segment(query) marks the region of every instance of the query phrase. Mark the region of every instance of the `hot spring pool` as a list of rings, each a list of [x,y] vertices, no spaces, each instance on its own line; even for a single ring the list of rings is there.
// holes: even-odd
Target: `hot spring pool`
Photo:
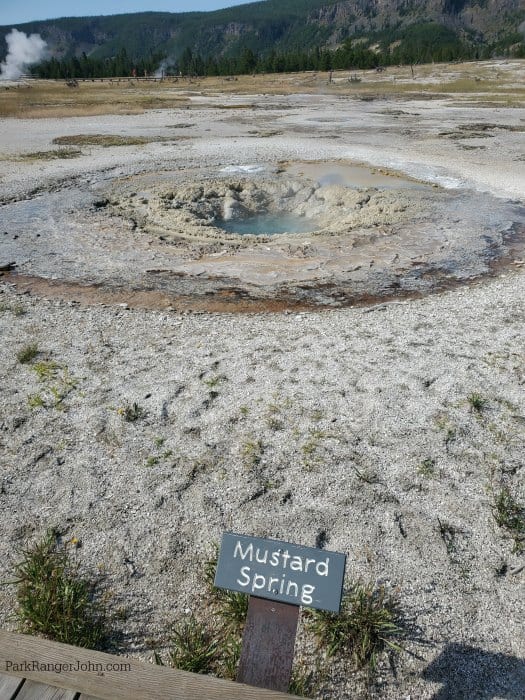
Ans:
[[[233,218],[226,220],[220,220],[215,222],[218,227],[227,232],[243,235],[271,235],[287,233],[308,233],[318,229],[318,224],[314,220],[304,217],[291,214],[261,213],[257,215],[244,218]]]

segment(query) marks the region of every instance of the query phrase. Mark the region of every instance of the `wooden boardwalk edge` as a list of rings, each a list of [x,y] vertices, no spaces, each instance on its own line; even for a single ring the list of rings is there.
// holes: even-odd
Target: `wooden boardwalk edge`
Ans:
[[[172,700],[242,700],[289,700],[295,697],[284,693],[254,687],[205,675],[200,675],[147,663],[126,657],[109,654],[6,631],[0,629],[0,673],[31,680],[93,696],[102,700],[157,700],[168,697]]]

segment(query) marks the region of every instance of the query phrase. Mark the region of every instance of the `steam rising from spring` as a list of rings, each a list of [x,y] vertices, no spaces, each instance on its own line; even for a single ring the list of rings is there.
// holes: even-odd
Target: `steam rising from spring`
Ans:
[[[154,75],[155,78],[163,78],[167,70],[175,65],[175,60],[171,57],[162,60],[159,66],[155,72]]]
[[[22,74],[26,66],[39,62],[44,57],[47,46],[46,42],[37,34],[26,35],[25,33],[13,28],[10,33],[6,36],[6,40],[8,47],[8,53],[4,62],[0,63],[0,79],[13,80],[17,80]]]

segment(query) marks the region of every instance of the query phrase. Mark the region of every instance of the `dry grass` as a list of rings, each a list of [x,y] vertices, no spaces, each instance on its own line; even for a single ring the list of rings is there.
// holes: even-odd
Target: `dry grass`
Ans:
[[[53,144],[64,146],[99,146],[106,147],[142,145],[155,142],[161,142],[178,140],[182,137],[166,137],[156,136],[152,137],[134,136],[124,136],[113,134],[80,134],[76,135],[70,135],[53,138]]]
[[[251,97],[257,95],[284,95],[301,92],[308,94],[336,94],[364,100],[392,98],[410,99],[417,98],[462,97],[474,106],[488,103],[515,106],[525,106],[525,59],[505,63],[492,61],[459,64],[432,64],[414,67],[414,74],[408,66],[390,67],[385,71],[378,73],[373,70],[359,71],[334,71],[331,84],[327,72],[316,72],[239,76],[234,79],[219,77],[157,81],[113,80],[79,82],[78,88],[70,88],[62,81],[35,81],[0,91],[0,117],[55,118],[71,116],[91,116],[105,114],[137,114],[149,109],[191,107],[190,95],[217,97],[217,103],[206,106],[226,110],[265,107],[258,98],[253,105],[250,99],[237,104],[224,101],[224,95]],[[351,82],[350,78],[356,75],[361,82]]]
[[[53,118],[83,116],[94,116],[106,114],[139,114],[149,109],[171,107],[179,107],[187,103],[187,97],[173,90],[173,84],[169,83],[164,84],[149,82],[139,83],[124,81],[120,83],[107,81],[81,82],[78,88],[70,88],[62,81],[33,81],[29,84],[2,90],[0,94],[0,116],[22,118]]]
[[[15,160],[29,161],[36,160],[45,160],[68,159],[75,158],[81,156],[83,152],[79,149],[73,148],[60,148],[55,150],[41,151],[31,152],[22,154],[15,158]]]

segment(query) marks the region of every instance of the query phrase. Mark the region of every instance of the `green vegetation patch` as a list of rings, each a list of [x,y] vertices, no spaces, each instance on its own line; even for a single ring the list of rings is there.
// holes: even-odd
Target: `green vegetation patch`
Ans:
[[[19,350],[16,355],[18,362],[22,364],[29,364],[35,359],[39,352],[38,347],[36,343],[31,343],[24,347]]]
[[[517,500],[510,490],[508,486],[504,486],[495,496],[494,502],[492,508],[493,515],[498,525],[506,530],[514,540],[514,553],[522,553],[525,549],[525,505]]]
[[[146,416],[146,410],[136,402],[131,403],[133,404],[127,403],[124,406],[117,409],[117,413],[123,417],[126,422],[134,422]]]
[[[398,641],[406,635],[396,597],[388,593],[384,586],[360,582],[351,584],[344,596],[340,614],[308,609],[303,611],[304,623],[299,628],[299,638],[304,635],[308,640],[306,645],[313,653],[295,665],[289,691],[307,697],[313,697],[322,683],[328,682],[333,662],[350,663],[352,670],[364,670],[368,674],[375,672],[380,655],[386,651],[397,652],[403,650]],[[190,615],[177,622],[173,629],[170,649],[166,661],[171,666],[199,673],[211,673],[220,677],[232,679],[236,677],[249,598],[244,594],[216,588],[214,582],[219,547],[215,546],[212,557],[204,564],[204,575],[207,591],[205,599],[206,613],[202,618]],[[163,659],[156,653],[156,663],[164,664]]]
[[[63,546],[58,546],[56,532],[50,531],[38,542],[24,551],[22,559],[15,567],[17,590],[17,606],[15,614],[21,631],[28,634],[41,635],[56,641],[87,648],[101,648],[107,636],[106,617],[103,608],[95,600],[95,584],[79,574],[78,567],[71,557],[70,551]]]
[[[353,665],[359,669],[367,668],[371,670],[375,669],[380,654],[387,649],[398,651],[403,650],[396,641],[403,636],[404,631],[401,625],[397,601],[389,594],[384,586],[375,587],[372,583],[354,583],[343,597],[340,614],[317,610],[310,613],[309,629],[314,635],[320,648],[330,657],[340,656],[351,659]]]
[[[35,373],[42,387],[40,392],[28,396],[28,404],[31,409],[43,408],[48,409],[53,408],[59,410],[67,410],[64,401],[78,385],[78,380],[70,373],[68,368],[59,364],[52,360],[43,360],[43,361],[32,363],[31,368]]]
[[[82,151],[80,149],[72,148],[61,148],[56,150],[40,151],[22,154],[17,158],[20,160],[43,160],[66,159],[70,159],[78,157],[82,155]]]
[[[488,400],[479,393],[478,392],[474,392],[467,397],[467,400],[472,410],[480,414],[488,407]]]
[[[125,146],[142,145],[155,142],[170,141],[175,140],[171,137],[165,137],[125,136],[113,134],[78,134],[58,137],[54,138],[52,143],[57,145],[76,146],[97,146],[106,147]]]
[[[11,312],[14,316],[19,317],[24,315],[28,312],[23,305],[18,303],[13,305],[6,303],[2,302],[0,305],[0,313]]]
[[[219,548],[215,547],[212,556],[204,565],[204,577],[207,588],[206,602],[210,614],[203,621],[192,615],[177,622],[173,628],[170,648],[167,659],[167,665],[196,673],[210,673],[224,678],[235,679],[241,649],[242,635],[248,607],[248,595],[215,588],[214,580]],[[163,665],[165,661],[156,653],[155,658],[156,662]]]
[[[216,634],[203,623],[191,616],[178,623],[173,629],[169,659],[170,666],[194,673],[210,673],[214,671],[220,652],[220,644]],[[158,662],[162,663],[159,657]]]

